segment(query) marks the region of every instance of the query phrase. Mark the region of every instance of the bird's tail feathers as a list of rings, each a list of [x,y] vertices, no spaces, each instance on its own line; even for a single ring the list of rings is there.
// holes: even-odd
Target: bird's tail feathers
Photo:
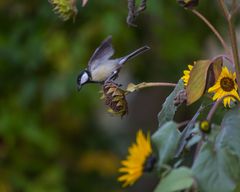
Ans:
[[[121,59],[119,62],[120,65],[124,64],[125,62],[137,56],[138,55],[143,53],[150,49],[150,47],[148,46],[144,46],[134,51],[128,55],[122,58]]]

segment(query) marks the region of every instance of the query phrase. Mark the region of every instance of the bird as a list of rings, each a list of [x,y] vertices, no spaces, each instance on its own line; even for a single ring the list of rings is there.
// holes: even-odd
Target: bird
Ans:
[[[124,64],[129,60],[137,56],[138,55],[143,53],[150,49],[150,47],[145,45],[145,46],[139,48],[127,55],[119,58],[112,59],[111,57],[112,57],[114,53],[114,49],[112,45],[112,36],[108,36],[105,40],[103,40],[99,47],[95,50],[88,63],[88,67],[83,70],[81,70],[77,77],[77,87],[78,91],[80,91],[83,85],[87,84],[88,83],[96,83],[103,84],[106,82],[115,80],[118,76],[118,74]]]

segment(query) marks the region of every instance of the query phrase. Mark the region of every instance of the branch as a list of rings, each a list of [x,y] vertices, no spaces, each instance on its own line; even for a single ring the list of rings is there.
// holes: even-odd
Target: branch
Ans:
[[[238,52],[238,48],[237,41],[236,32],[234,24],[234,15],[232,15],[230,14],[228,9],[224,2],[224,0],[219,0],[219,3],[226,19],[228,23],[228,27],[231,43],[232,48],[232,52],[235,68],[236,72],[236,76],[238,87],[238,92],[240,95],[240,64]]]
[[[191,10],[194,14],[200,18],[212,31],[216,36],[222,45],[225,50],[227,54],[231,55],[231,53],[228,46],[227,45],[223,38],[218,31],[201,13],[194,9],[192,10]]]
[[[126,94],[136,91],[137,91],[144,88],[153,87],[174,87],[177,85],[173,83],[159,82],[147,82],[149,83],[144,82],[136,85],[131,83],[132,84],[129,84],[126,90]]]
[[[135,21],[137,16],[141,14],[147,7],[147,0],[142,0],[138,8],[136,8],[136,4],[135,1],[137,0],[128,0],[128,11],[127,24],[130,26],[136,27],[138,26],[134,23]]]

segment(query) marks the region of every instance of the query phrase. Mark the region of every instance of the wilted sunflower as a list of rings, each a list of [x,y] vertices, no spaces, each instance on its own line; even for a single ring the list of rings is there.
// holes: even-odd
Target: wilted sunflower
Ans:
[[[142,130],[139,130],[136,137],[136,143],[132,144],[132,146],[128,148],[129,154],[126,160],[124,160],[120,163],[124,166],[118,170],[120,173],[124,173],[124,175],[120,176],[118,179],[119,182],[124,182],[123,187],[134,184],[136,180],[140,178],[143,173],[144,172],[148,172],[152,170],[156,160],[152,153],[152,149],[149,134],[146,138],[143,133]]]
[[[103,90],[102,92],[103,94],[101,98],[105,100],[105,104],[109,107],[108,112],[115,115],[119,115],[122,117],[128,113],[128,104],[125,95],[125,91],[120,88],[119,85],[113,82],[106,82],[103,86]]]
[[[193,65],[188,65],[188,70],[184,70],[183,73],[184,74],[181,78],[183,81],[185,86],[187,86],[190,76],[190,73],[193,67]]]
[[[222,71],[218,79],[213,86],[208,89],[209,94],[210,93],[214,93],[213,100],[218,100],[225,96],[227,96],[223,100],[224,107],[225,107],[229,106],[230,108],[231,101],[235,101],[236,99],[240,100],[237,90],[238,89],[236,81],[236,74],[235,72],[233,73],[229,71],[227,67],[223,67],[222,70]],[[226,95],[233,95],[234,97],[229,96]]]

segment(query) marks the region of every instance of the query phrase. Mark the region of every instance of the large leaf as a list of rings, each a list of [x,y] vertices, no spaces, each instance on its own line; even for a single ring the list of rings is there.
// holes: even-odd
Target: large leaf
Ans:
[[[161,110],[158,115],[159,127],[163,125],[165,123],[169,121],[173,120],[175,113],[177,109],[177,106],[174,105],[174,100],[179,91],[183,90],[184,89],[184,85],[182,80],[179,80],[179,81],[175,88],[172,92],[166,99],[163,105]]]
[[[154,191],[155,192],[175,192],[181,190],[190,188],[193,184],[194,180],[192,175],[192,171],[189,169],[185,167],[180,167],[180,168],[172,170],[166,177],[162,179]]]
[[[180,136],[180,132],[178,131],[176,123],[175,123],[172,121],[166,123],[155,132],[152,136],[152,141],[158,151],[158,159],[157,166],[159,170],[160,170],[163,164],[165,163],[169,160],[173,158],[177,147]]]
[[[232,111],[227,112],[223,120],[221,125],[222,129],[222,131],[218,138],[217,139],[217,145],[221,147],[228,147],[228,149],[237,154],[240,159],[240,107],[235,107],[237,108],[230,110]]]
[[[240,190],[240,180],[237,186],[234,191],[235,192],[239,192]]]
[[[226,113],[222,123],[222,130],[217,137],[215,142],[208,142],[203,145],[199,154],[194,164],[192,169],[197,180],[199,188],[201,192],[232,192],[235,188],[240,179],[240,128],[240,109],[237,108]]]
[[[196,61],[190,73],[190,77],[186,88],[187,96],[187,105],[189,105],[193,103],[199,99],[203,94],[206,88],[206,84],[208,83],[208,85],[213,84],[214,82],[218,77],[221,72],[222,61],[221,57],[212,61],[210,60],[202,60]]]

